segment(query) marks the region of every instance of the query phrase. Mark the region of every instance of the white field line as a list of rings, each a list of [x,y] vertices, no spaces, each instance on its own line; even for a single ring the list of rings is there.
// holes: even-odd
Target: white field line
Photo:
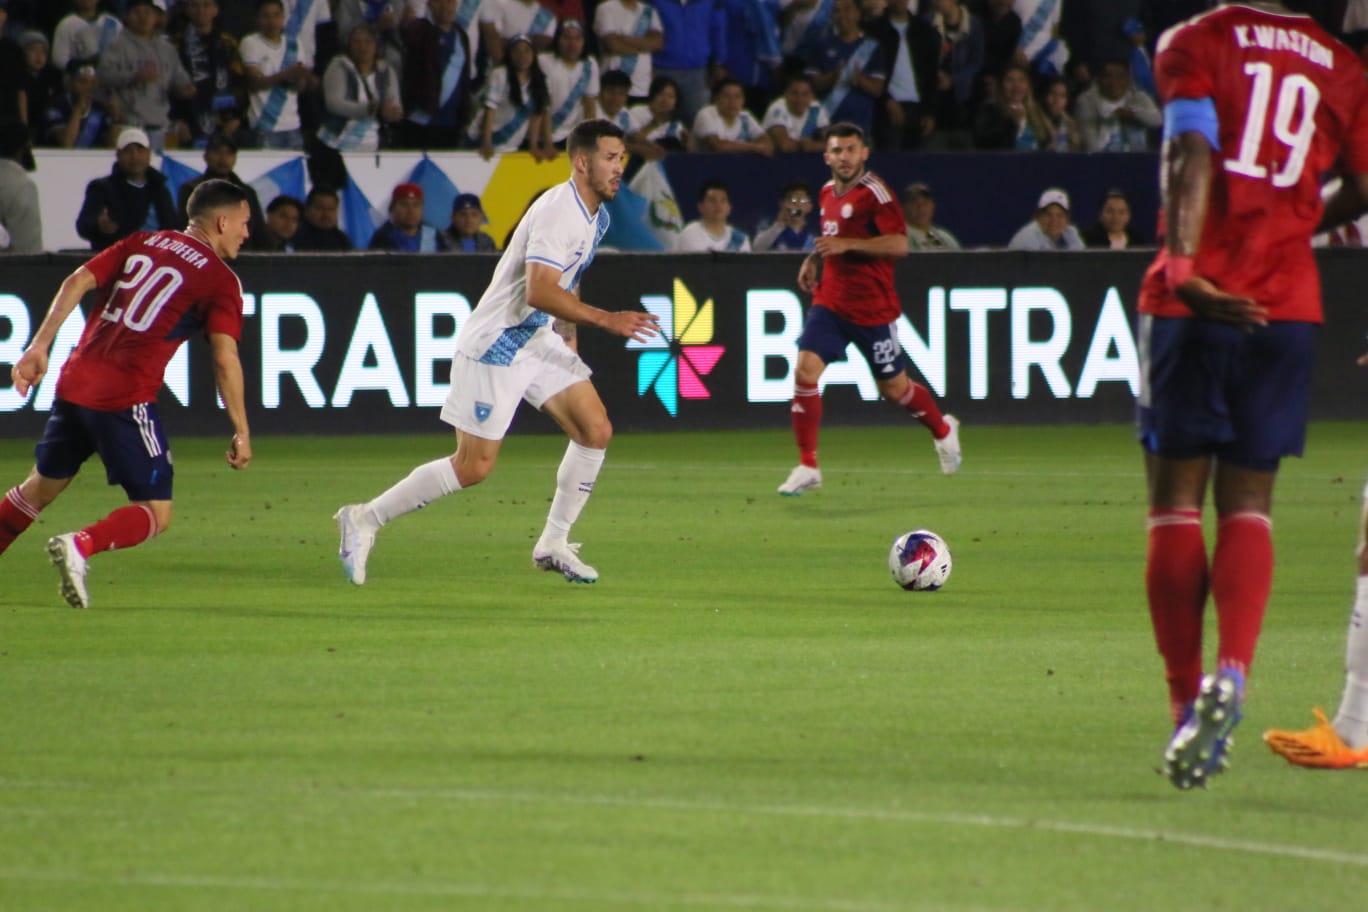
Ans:
[[[1306,846],[1237,839],[1197,833],[1125,827],[1089,822],[970,813],[791,804],[752,804],[670,798],[472,789],[307,787],[254,790],[256,794],[291,795],[336,795],[350,798],[395,799],[404,801],[577,806],[777,817],[816,818],[1044,832],[1212,849],[1219,851],[1368,868],[1368,854]],[[0,778],[0,790],[23,791],[72,791],[119,790],[176,793],[232,793],[236,790],[226,786],[141,784],[133,785]]]

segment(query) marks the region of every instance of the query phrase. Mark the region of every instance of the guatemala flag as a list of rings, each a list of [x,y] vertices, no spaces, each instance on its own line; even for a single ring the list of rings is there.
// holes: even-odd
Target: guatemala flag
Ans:
[[[658,251],[666,248],[652,232],[648,223],[648,201],[625,185],[620,187],[616,198],[611,202],[605,203],[610,217],[610,225],[602,240],[603,247],[631,251]]]
[[[306,159],[301,156],[276,166],[250,181],[250,185],[256,192],[263,210],[276,198],[283,195],[294,197],[302,202],[306,195]]]
[[[340,194],[341,207],[339,222],[343,230],[350,238],[355,248],[359,250],[367,249],[375,230],[387,220],[387,216],[373,207],[363,192],[352,177],[348,176],[347,183]]]
[[[673,249],[674,243],[684,226],[684,220],[670,182],[661,162],[655,161],[644,164],[626,187],[619,192],[619,198],[627,191],[645,201],[646,207],[642,224],[654,238],[658,246],[630,248],[624,245],[622,249]]]
[[[173,202],[179,199],[178,195],[180,186],[201,176],[201,170],[189,166],[168,155],[163,155],[159,169],[166,178],[168,191]]]
[[[423,219],[425,223],[440,228],[445,228],[451,221],[453,202],[460,191],[440,167],[425,154],[409,176],[408,181],[417,184],[423,190],[424,210]]]

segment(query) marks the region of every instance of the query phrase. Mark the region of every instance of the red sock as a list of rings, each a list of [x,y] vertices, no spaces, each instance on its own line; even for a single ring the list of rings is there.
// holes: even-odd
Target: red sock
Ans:
[[[1247,678],[1256,646],[1272,584],[1274,554],[1271,536],[1271,520],[1266,514],[1242,512],[1225,516],[1219,521],[1216,548],[1213,556],[1211,580],[1219,627],[1218,668],[1234,668]]]
[[[910,414],[931,431],[935,439],[940,440],[950,432],[950,427],[945,421],[931,392],[919,384],[912,382],[908,390],[898,402]]]
[[[791,419],[795,437],[800,453],[800,464],[817,468],[817,448],[818,434],[822,416],[822,398],[818,387],[797,385],[791,407]]]
[[[130,505],[116,510],[103,519],[82,529],[74,538],[78,551],[85,557],[104,551],[133,547],[153,537],[158,531],[155,516],[151,508],[144,505]]]
[[[25,499],[16,485],[0,501],[0,554],[3,554],[10,544],[33,523],[39,512],[39,508]]]
[[[1176,724],[1198,693],[1202,672],[1202,639],[1203,617],[1208,591],[1208,566],[1199,510],[1152,509],[1148,519],[1148,547],[1145,578],[1149,609],[1158,650],[1164,660],[1172,713]]]

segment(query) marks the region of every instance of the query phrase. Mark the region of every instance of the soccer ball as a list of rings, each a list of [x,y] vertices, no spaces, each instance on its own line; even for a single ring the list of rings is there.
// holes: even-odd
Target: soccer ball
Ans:
[[[950,550],[942,538],[928,530],[915,530],[901,535],[893,542],[888,561],[892,578],[906,591],[932,591],[940,588],[948,580],[952,564]]]

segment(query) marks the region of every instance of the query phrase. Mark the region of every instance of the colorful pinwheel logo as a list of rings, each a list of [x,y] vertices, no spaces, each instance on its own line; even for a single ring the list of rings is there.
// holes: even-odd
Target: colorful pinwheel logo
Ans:
[[[677,416],[679,399],[709,399],[711,394],[701,379],[710,373],[725,351],[723,346],[705,344],[712,341],[714,332],[713,300],[707,299],[700,308],[694,296],[680,279],[673,281],[673,299],[660,295],[642,295],[641,305],[658,318],[661,334],[644,342],[628,341],[627,348],[641,351],[638,366],[637,392],[640,397],[652,391],[671,416]]]

